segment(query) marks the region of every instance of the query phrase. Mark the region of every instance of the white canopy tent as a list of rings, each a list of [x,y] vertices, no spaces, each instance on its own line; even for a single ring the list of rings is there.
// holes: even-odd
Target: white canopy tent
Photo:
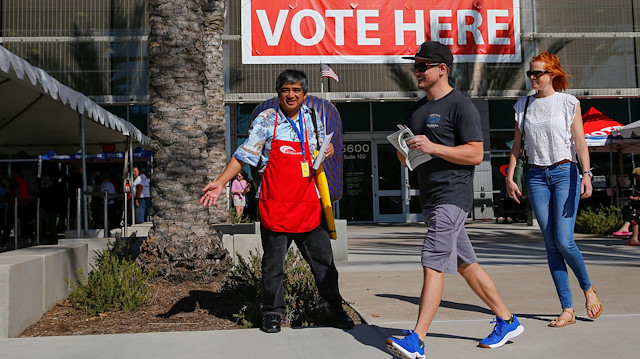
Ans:
[[[586,136],[587,143],[589,147],[590,152],[616,152],[628,154],[629,153],[640,153],[640,121],[636,121],[613,131],[609,136]]]
[[[0,46],[0,154],[12,155],[21,151],[34,156],[41,155],[51,150],[57,153],[82,153],[83,181],[83,191],[87,190],[86,169],[86,152],[97,153],[102,152],[103,144],[114,144],[117,151],[125,151],[132,156],[133,141],[145,145],[150,140],[132,124],[114,115],[98,105],[86,96],[62,84],[41,69],[33,66],[23,59]],[[86,214],[87,208],[85,199],[83,208]],[[86,215],[83,228],[87,229]]]
[[[11,154],[21,150],[33,155],[43,154],[50,150],[60,153],[74,153],[81,149],[82,133],[81,128],[84,124],[85,149],[90,152],[102,152],[102,143],[116,144],[119,151],[125,150],[131,140],[145,145],[149,139],[130,123],[112,114],[84,95],[60,83],[40,68],[32,66],[24,60],[0,46],[0,153]]]
[[[619,173],[618,178],[622,178],[625,174],[623,172],[623,154],[631,154],[640,153],[640,121],[636,121],[613,131],[609,136],[598,136],[590,140],[587,136],[587,141],[590,152],[610,153],[610,179],[614,179],[614,153],[618,153],[618,165]],[[616,193],[616,202],[620,203],[620,186],[616,186],[615,180],[610,182],[611,193]],[[632,166],[636,167],[634,157],[632,154]],[[612,205],[614,201],[612,195]]]

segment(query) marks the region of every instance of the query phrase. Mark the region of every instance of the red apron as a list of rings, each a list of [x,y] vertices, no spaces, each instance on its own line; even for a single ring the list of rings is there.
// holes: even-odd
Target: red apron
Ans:
[[[269,158],[262,179],[259,201],[259,209],[260,221],[264,227],[274,232],[299,233],[311,231],[320,225],[321,217],[321,208],[315,184],[308,141],[303,155],[301,142],[288,141],[276,139],[276,132],[278,115],[276,114],[272,143]],[[309,177],[303,177],[301,165],[302,161],[308,162]],[[306,125],[303,137],[307,138]]]

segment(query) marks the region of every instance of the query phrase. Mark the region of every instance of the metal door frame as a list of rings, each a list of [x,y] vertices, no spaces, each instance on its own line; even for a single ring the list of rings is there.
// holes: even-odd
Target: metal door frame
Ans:
[[[401,223],[418,222],[422,220],[421,214],[415,213],[410,213],[409,199],[413,196],[419,196],[419,189],[410,189],[409,182],[409,169],[405,166],[400,164],[401,174],[401,187],[396,190],[380,190],[379,186],[378,149],[378,144],[387,144],[391,146],[385,136],[384,138],[372,138],[372,169],[373,181],[372,181],[374,197],[373,206],[374,213],[373,214],[374,221],[377,223],[385,222],[390,223]],[[401,196],[402,200],[402,213],[394,214],[380,214],[379,199],[382,196]]]

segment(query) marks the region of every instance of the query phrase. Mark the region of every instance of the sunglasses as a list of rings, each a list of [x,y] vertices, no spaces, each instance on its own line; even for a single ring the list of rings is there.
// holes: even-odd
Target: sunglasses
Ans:
[[[435,67],[441,64],[442,63],[414,63],[413,66],[414,71],[423,72],[427,71],[428,70],[433,67]]]
[[[548,74],[553,72],[549,71],[526,71],[526,76],[529,77],[534,76],[532,77],[538,78],[544,74]]]

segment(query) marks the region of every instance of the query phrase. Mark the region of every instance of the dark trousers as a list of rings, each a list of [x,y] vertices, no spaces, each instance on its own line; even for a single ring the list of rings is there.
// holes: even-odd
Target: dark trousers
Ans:
[[[623,220],[626,222],[634,223],[634,222],[638,221],[638,217],[639,213],[638,214],[638,209],[636,208],[637,204],[635,206],[629,205],[624,206],[622,210]]]
[[[261,226],[261,236],[264,253],[262,260],[263,299],[262,314],[276,314],[282,316],[285,312],[284,287],[284,267],[289,246],[294,241],[303,257],[309,265],[321,298],[320,308],[327,313],[331,314],[342,310],[342,300],[338,287],[338,273],[334,263],[329,234],[324,223],[312,231],[303,233],[291,233],[273,232]]]

